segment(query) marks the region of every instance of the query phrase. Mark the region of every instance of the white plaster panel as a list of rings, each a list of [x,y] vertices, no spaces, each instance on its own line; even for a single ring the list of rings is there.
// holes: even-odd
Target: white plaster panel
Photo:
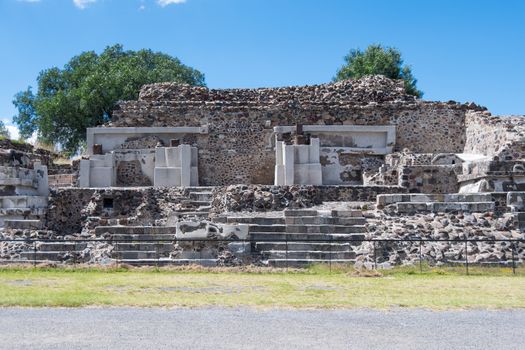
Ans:
[[[130,138],[150,136],[158,136],[165,144],[169,144],[170,140],[173,139],[181,138],[186,134],[207,134],[208,130],[207,126],[202,126],[200,127],[110,127],[88,128],[87,131],[87,151],[89,155],[93,155],[93,144],[101,144],[104,153],[106,153],[116,149]]]

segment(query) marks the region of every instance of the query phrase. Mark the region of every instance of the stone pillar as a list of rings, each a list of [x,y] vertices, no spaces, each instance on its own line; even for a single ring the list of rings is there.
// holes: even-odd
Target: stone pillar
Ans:
[[[306,185],[322,185],[322,168],[320,162],[320,146],[319,139],[313,138],[309,145],[288,145],[284,142],[276,142],[276,148],[275,185],[293,185],[297,184]]]
[[[312,138],[310,139],[309,150],[309,163],[319,163],[320,161],[320,143],[319,138]]]
[[[47,197],[49,193],[49,189],[48,174],[47,166],[42,165],[41,162],[35,162],[33,167],[38,185],[37,189],[38,195],[42,196]]]
[[[284,176],[284,185],[293,185],[295,178],[294,174],[295,170],[295,147],[292,145],[288,145],[284,144],[283,154]]]
[[[183,144],[178,147],[180,153],[180,157],[181,179],[181,185],[186,187],[191,185],[191,149],[190,145]]]
[[[284,142],[277,139],[276,146],[276,159],[274,184],[277,185],[284,185],[285,183],[284,173],[283,152]]]
[[[90,177],[90,161],[88,160],[80,160],[79,175],[79,187],[84,188],[88,188],[90,185],[89,179]]]
[[[114,155],[111,153],[104,155],[92,155],[89,160],[80,160],[79,186],[84,188],[93,187],[99,187],[101,188],[112,187],[116,185],[116,171]]]
[[[154,186],[159,187],[198,186],[197,149],[185,144],[183,144],[176,147],[158,147],[156,150],[154,176]]]

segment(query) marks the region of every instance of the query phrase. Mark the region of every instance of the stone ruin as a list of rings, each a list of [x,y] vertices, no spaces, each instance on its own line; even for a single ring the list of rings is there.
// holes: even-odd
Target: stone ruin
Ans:
[[[279,88],[217,90],[170,83],[144,85],[137,101],[119,102],[108,125],[87,129],[87,154],[69,168],[56,166],[51,159],[31,153],[35,150],[14,150],[12,145],[2,145],[0,225],[4,239],[42,239],[33,244],[22,241],[0,243],[1,262],[26,262],[164,264],[303,266],[315,263],[351,263],[359,266],[416,264],[422,256],[431,265],[468,261],[481,264],[523,262],[525,251],[525,117],[496,117],[474,103],[422,101],[404,93],[403,82],[376,76],[323,85]],[[369,239],[437,239],[443,241],[373,243]],[[518,240],[511,244],[500,239]],[[464,244],[465,239],[480,241]]]

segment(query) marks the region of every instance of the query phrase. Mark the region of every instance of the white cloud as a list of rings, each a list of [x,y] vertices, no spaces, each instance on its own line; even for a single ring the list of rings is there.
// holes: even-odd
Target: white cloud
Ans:
[[[13,125],[5,125],[8,130],[10,135],[10,139],[15,140],[19,140],[20,138],[19,130],[17,126]],[[23,139],[24,142],[34,145],[36,144],[37,137],[37,133],[36,132],[29,138]]]
[[[73,0],[74,5],[80,9],[85,9],[89,4],[94,3],[98,0]]]
[[[10,138],[13,139],[18,140],[19,136],[19,130],[16,126],[12,125],[6,125],[6,127],[10,134]]]
[[[157,0],[157,3],[162,7],[164,7],[173,4],[181,4],[186,2],[186,0]]]

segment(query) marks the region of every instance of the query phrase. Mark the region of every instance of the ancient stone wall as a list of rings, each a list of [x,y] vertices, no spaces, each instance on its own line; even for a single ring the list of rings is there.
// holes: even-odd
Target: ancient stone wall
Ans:
[[[36,148],[29,144],[17,142],[7,139],[0,139],[0,165],[5,166],[18,166],[26,168],[32,168],[35,161],[36,162],[40,162],[44,165],[48,166],[48,169],[54,168],[53,162],[58,156],[57,154],[40,148]]]
[[[80,233],[84,227],[94,220],[96,225],[104,225],[105,221],[112,219],[120,224],[153,225],[163,225],[180,203],[189,196],[185,188],[150,188],[120,189],[93,189],[63,188],[52,190],[49,199],[49,206],[47,216],[47,227],[61,235]]]
[[[287,208],[294,209],[311,207],[325,202],[344,201],[371,202],[375,201],[378,194],[395,193],[406,193],[407,190],[398,186],[274,186],[252,185],[233,185],[224,187],[216,187],[214,190],[214,198],[212,204],[212,210],[214,213],[247,211],[248,212],[281,211]]]
[[[506,160],[521,159],[525,158],[525,119],[523,116],[519,117],[500,117],[492,116],[487,112],[472,112],[467,112],[465,121],[466,133],[466,142],[464,152],[482,154],[489,156],[497,156],[502,160]]]
[[[382,239],[448,239],[452,240],[479,239],[479,242],[470,242],[465,250],[465,243],[441,242],[426,242],[421,245],[421,253],[425,261],[431,265],[436,265],[463,262],[468,259],[470,263],[485,263],[506,261],[510,262],[514,255],[517,260],[525,258],[525,243],[517,243],[515,247],[505,242],[491,242],[490,239],[514,239],[522,237],[515,216],[511,214],[497,215],[491,212],[481,213],[466,213],[462,212],[444,213],[421,213],[410,215],[379,210],[374,213],[374,217],[367,220],[367,238]],[[405,264],[419,264],[420,255],[419,244],[415,242],[385,242],[375,244],[375,254],[373,254],[373,248],[370,244],[363,243],[359,250],[365,251],[368,247],[370,254],[359,257],[356,266],[369,263],[375,258],[378,263],[384,263],[388,265]]]
[[[400,150],[406,148],[418,153],[461,152],[465,145],[465,113],[469,110],[481,110],[478,106],[472,104],[466,105],[453,102],[448,103],[420,101],[404,93],[402,81],[393,81],[381,76],[374,76],[352,81],[313,86],[266,89],[242,89],[210,90],[205,88],[167,83],[144,86],[138,101],[121,102],[114,111],[111,126],[197,126],[208,125],[209,134],[203,135],[192,135],[191,143],[199,148],[199,173],[201,185],[221,185],[247,183],[258,184],[272,184],[275,159],[272,140],[274,126],[302,124],[333,125],[396,125],[396,148]]]
[[[456,173],[461,171],[461,165],[437,165],[420,165],[418,166],[404,166],[399,169],[401,173],[400,185],[407,188],[410,193],[427,193],[431,194],[444,193],[458,193],[459,187]]]

